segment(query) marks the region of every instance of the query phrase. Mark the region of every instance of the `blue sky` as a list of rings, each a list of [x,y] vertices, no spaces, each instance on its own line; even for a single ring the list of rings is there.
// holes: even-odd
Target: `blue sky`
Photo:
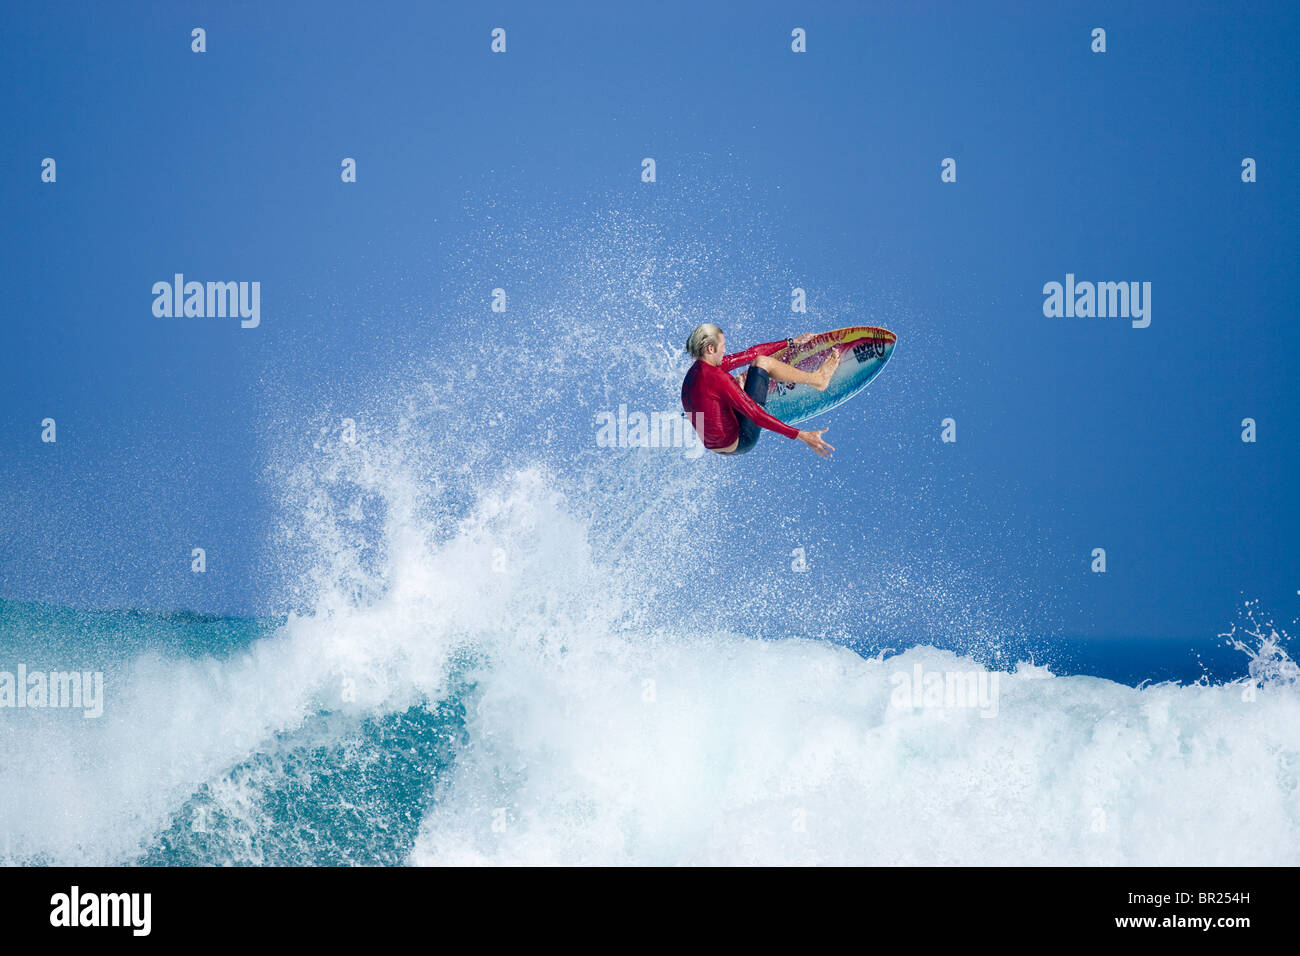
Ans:
[[[481,235],[484,202],[552,231],[579,221],[584,206],[632,194],[643,155],[660,163],[655,207],[638,192],[628,206],[663,211],[666,240],[711,235],[716,223],[762,219],[783,272],[805,279],[823,315],[894,328],[901,340],[895,360],[869,392],[873,418],[832,420],[837,488],[861,489],[842,517],[848,529],[874,518],[872,487],[908,492],[906,519],[958,563],[964,554],[1063,598],[1051,616],[1069,634],[1146,637],[1211,636],[1231,623],[1242,600],[1257,599],[1283,622],[1300,615],[1298,407],[1290,362],[1297,354],[1297,76],[1300,14],[1287,2],[1220,11],[1215,4],[737,4],[409,6],[379,14],[349,4],[8,4],[0,14],[6,143],[3,159],[5,317],[0,326],[0,595],[88,606],[187,607],[224,614],[268,610],[258,582],[271,506],[263,484],[268,407],[345,394],[441,342],[454,355],[458,328],[431,303],[478,295],[513,250],[482,250],[481,274],[448,258]],[[193,278],[261,280],[263,325],[155,319],[149,287],[179,270]],[[1041,287],[1066,277],[1153,283],[1153,323],[1043,317]],[[769,315],[728,338],[737,346],[815,327],[817,316],[785,321],[777,281],[756,292]],[[717,289],[744,287],[760,264],[719,233]],[[765,449],[751,467],[828,478],[804,448]],[[220,572],[196,582],[185,557],[193,538],[220,542]],[[341,157],[358,158],[359,183],[339,183]],[[1088,574],[1089,552],[1107,548],[1108,574]],[[489,30],[507,28],[508,54],[491,55]],[[938,443],[940,420],[958,420],[958,444]],[[38,441],[44,417],[58,420],[57,447]],[[208,53],[190,53],[189,30],[207,28]],[[809,53],[790,53],[790,30],[807,29]],[[39,182],[43,157],[58,160],[58,183]],[[1090,53],[1090,30],[1107,29],[1107,53]],[[957,159],[958,182],[940,183],[942,158]],[[1240,421],[1257,419],[1259,442],[1242,444]],[[1258,183],[1241,183],[1240,161],[1257,160]],[[678,345],[689,329],[666,329],[658,338]]]

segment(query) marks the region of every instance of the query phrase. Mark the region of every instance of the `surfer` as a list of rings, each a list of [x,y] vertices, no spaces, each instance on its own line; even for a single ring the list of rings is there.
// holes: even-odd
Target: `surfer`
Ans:
[[[815,372],[806,372],[770,356],[786,347],[803,344],[812,339],[812,333],[792,339],[757,345],[731,356],[725,356],[725,335],[718,326],[705,323],[695,328],[687,340],[686,351],[696,360],[686,374],[681,391],[683,407],[696,428],[705,447],[721,454],[742,454],[753,448],[762,427],[801,441],[822,457],[829,458],[834,448],[821,438],[827,430],[801,431],[786,424],[765,411],[769,379],[808,385],[820,391],[825,390],[840,360],[836,349]],[[730,374],[732,370],[746,365],[750,366],[739,382]]]

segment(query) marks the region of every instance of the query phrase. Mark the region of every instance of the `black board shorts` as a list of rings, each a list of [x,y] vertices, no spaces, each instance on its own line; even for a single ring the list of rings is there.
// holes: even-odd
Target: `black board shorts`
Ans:
[[[746,374],[744,391],[760,406],[765,406],[768,394],[769,376],[765,370],[751,365]],[[737,447],[731,454],[743,454],[752,449],[756,443],[762,430],[758,424],[744,415],[737,413],[739,428],[739,435]]]

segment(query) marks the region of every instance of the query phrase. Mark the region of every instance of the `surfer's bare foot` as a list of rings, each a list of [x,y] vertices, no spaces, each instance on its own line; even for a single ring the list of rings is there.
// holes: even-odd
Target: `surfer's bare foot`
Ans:
[[[839,349],[833,351],[813,375],[815,380],[810,384],[819,391],[823,391],[827,388],[834,373],[841,361]]]

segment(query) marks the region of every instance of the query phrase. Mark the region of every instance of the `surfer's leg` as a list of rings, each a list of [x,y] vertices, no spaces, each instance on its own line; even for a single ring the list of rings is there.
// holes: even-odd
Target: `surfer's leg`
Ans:
[[[769,380],[768,374],[756,364],[747,371],[744,389],[746,394],[761,406],[765,406],[768,392]],[[738,415],[739,425],[739,437],[737,445],[732,454],[742,454],[752,449],[756,443],[761,433],[761,428],[746,416]]]
[[[752,367],[747,371],[744,383],[744,392],[761,406],[765,407],[769,389],[769,374],[760,367]]]
[[[770,356],[759,356],[753,364],[767,373],[772,379],[799,384],[806,384],[823,392],[828,385],[831,377],[840,362],[840,352],[835,348],[818,369],[814,372],[806,372]]]

